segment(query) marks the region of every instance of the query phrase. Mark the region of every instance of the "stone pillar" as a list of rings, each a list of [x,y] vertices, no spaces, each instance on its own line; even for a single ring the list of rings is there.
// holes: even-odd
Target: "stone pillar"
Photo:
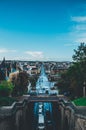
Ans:
[[[61,130],[65,130],[63,128],[64,124],[64,120],[65,110],[63,109],[65,109],[62,105],[61,107]]]

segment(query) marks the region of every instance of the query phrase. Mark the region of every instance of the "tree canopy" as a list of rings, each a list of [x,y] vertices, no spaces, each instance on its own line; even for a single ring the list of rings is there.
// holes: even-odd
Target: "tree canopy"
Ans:
[[[74,48],[74,53],[75,53],[72,57],[74,61],[79,62],[84,61],[82,60],[86,60],[86,44],[85,43],[81,43],[78,47],[76,51]]]
[[[61,76],[61,78],[58,84],[59,86],[59,88],[62,93],[65,92],[69,91],[71,96],[76,97],[81,97],[83,94],[83,84],[85,80],[86,82],[86,45],[85,43],[81,43],[78,47],[77,50],[74,50],[73,61],[74,61],[72,65],[67,71],[66,73],[62,73]]]
[[[28,89],[29,79],[28,75],[25,71],[21,71],[18,73],[12,73],[10,76],[10,80],[14,85],[13,96],[18,96],[24,94]]]

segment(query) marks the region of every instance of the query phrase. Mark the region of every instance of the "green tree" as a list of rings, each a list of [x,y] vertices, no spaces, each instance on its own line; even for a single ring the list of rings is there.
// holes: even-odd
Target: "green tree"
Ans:
[[[85,43],[81,43],[75,51],[74,49],[73,61],[74,59],[73,65],[69,68],[67,72],[62,74],[61,77],[60,82],[59,80],[59,85],[58,85],[61,92],[63,91],[63,92],[68,90],[69,91],[71,92],[71,96],[74,97],[79,97],[83,95],[83,84],[85,80],[86,82],[86,45]]]
[[[86,61],[86,44],[85,43],[81,43],[78,47],[76,51],[74,48],[74,53],[76,53],[72,56],[73,60],[77,62]]]
[[[70,87],[69,85],[71,92],[72,96],[78,96],[76,97],[82,96],[82,92],[83,82],[83,76],[81,64],[77,62],[78,63],[74,63],[73,66],[71,66],[68,70],[70,82]],[[78,91],[77,92],[77,90],[78,90]]]
[[[25,92],[27,92],[28,89],[28,84],[29,84],[29,77],[28,77],[28,74],[25,71],[20,71],[19,73],[15,74],[15,76],[13,75],[13,81],[12,81],[15,87],[14,87],[14,90],[13,90],[13,96],[19,96],[25,93]],[[15,78],[16,77],[16,78]]]
[[[81,43],[79,47],[78,45],[78,49],[73,51],[76,53],[73,55],[73,60],[77,63],[79,67],[78,70],[80,72],[77,72],[81,74],[79,75],[80,77],[81,82],[82,80],[82,84],[85,80],[86,82],[86,44],[85,43]],[[83,84],[82,85],[83,87]]]
[[[57,85],[59,90],[60,91],[58,92],[62,94],[69,91],[70,80],[68,74],[67,70],[66,72],[61,73],[61,77],[60,80],[59,80]]]

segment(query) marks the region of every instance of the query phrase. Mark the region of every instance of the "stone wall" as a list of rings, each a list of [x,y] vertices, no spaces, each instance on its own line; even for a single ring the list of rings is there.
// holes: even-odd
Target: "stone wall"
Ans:
[[[30,112],[33,106],[33,103],[31,107],[30,101],[28,97],[28,96],[24,97],[20,102],[16,102],[11,105],[13,106],[6,106],[0,107],[0,130],[27,130],[31,129],[28,127],[31,126],[32,118],[30,118],[31,113]],[[58,108],[56,109],[58,109],[57,113],[58,112],[57,116],[58,115],[59,129],[57,130],[86,130],[86,109],[85,107],[80,108],[75,106],[70,102],[65,102],[64,100],[60,101],[57,100]],[[30,121],[30,126],[29,124]]]
[[[86,130],[86,117],[80,116],[81,115],[76,115],[75,118],[75,130]]]
[[[61,121],[60,119],[61,123],[61,129],[59,130],[86,130],[86,116],[85,113],[86,115],[85,111],[86,113],[86,108],[84,108],[84,111],[79,107],[74,106],[72,103],[68,102],[65,103],[64,100],[59,103],[59,107],[61,114]]]
[[[29,108],[28,110],[28,104],[27,100],[23,100],[23,101],[16,103],[15,102],[12,106],[2,107],[0,109],[0,130],[28,130],[28,112]]]

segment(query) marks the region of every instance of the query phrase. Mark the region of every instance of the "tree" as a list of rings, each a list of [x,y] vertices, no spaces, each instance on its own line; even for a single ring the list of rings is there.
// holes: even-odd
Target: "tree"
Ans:
[[[21,71],[17,73],[13,73],[10,75],[10,79],[14,85],[14,89],[12,95],[15,96],[19,96],[25,93],[28,89],[29,79],[28,75],[25,71]]]
[[[69,85],[71,92],[72,96],[78,96],[76,97],[82,96],[82,90],[83,84],[82,86],[83,82],[83,80],[84,76],[83,78],[82,68],[80,63],[74,63],[68,70],[70,82],[70,87]],[[77,90],[78,90],[78,91],[77,92]]]
[[[83,84],[85,80],[86,82],[86,45],[85,43],[81,43],[80,46],[78,46],[77,50],[74,50],[73,60],[74,60],[73,64],[67,71],[67,72],[62,74],[61,77],[61,78],[58,85],[61,92],[63,92],[69,90],[71,93],[71,97],[79,97],[83,96]]]
[[[69,91],[70,80],[68,74],[67,70],[66,72],[61,73],[61,76],[60,81],[59,79],[57,86],[58,84],[59,93],[64,94],[64,93]]]
[[[28,74],[24,71],[20,71],[17,78],[16,86],[18,87],[20,94],[22,94],[27,91],[28,87],[27,89],[29,83],[29,79]]]
[[[86,81],[86,44],[85,43],[81,43],[79,47],[78,45],[78,49],[73,51],[76,53],[73,55],[73,59],[76,63],[77,62],[78,65],[79,63],[79,70],[78,70],[80,73],[80,79],[82,83],[82,88],[83,86],[84,81]]]
[[[73,60],[77,62],[80,62],[85,60],[86,62],[86,44],[85,43],[81,43],[80,46],[79,45],[77,50],[74,49],[75,54],[72,56]]]
[[[32,75],[34,76],[29,76],[29,80],[31,84],[32,89],[36,89],[36,84],[38,77],[38,75]]]

